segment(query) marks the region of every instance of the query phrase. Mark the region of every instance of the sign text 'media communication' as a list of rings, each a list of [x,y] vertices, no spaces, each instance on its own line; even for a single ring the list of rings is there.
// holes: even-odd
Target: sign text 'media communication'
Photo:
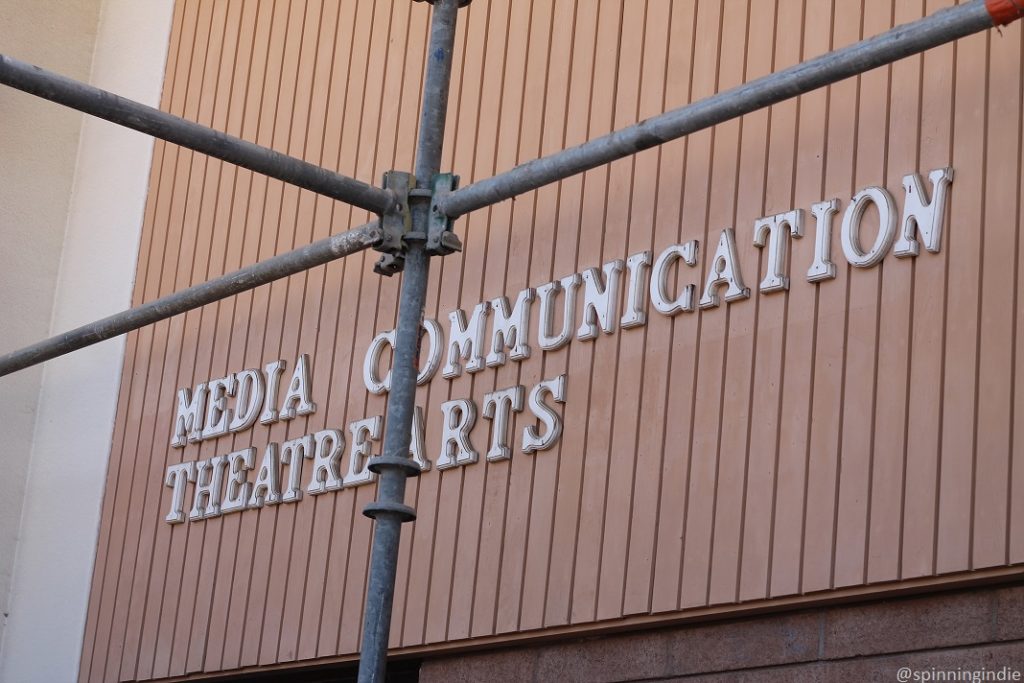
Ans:
[[[461,308],[449,313],[447,331],[435,320],[424,320],[423,364],[416,381],[422,386],[438,374],[449,380],[531,357],[532,343],[545,352],[560,349],[574,339],[583,341],[646,324],[649,308],[666,317],[710,309],[751,296],[737,255],[738,241],[734,228],[724,228],[712,250],[703,282],[692,282],[685,273],[700,266],[698,240],[667,246],[656,255],[647,250],[519,292],[512,303],[506,295],[476,304],[468,316]],[[257,466],[257,448],[250,447],[202,460],[186,461],[168,466],[164,483],[173,490],[166,522],[194,521],[229,513],[300,500],[303,494],[317,495],[374,482],[377,475],[369,469],[373,446],[383,435],[382,414],[352,421],[345,430],[328,428],[287,441],[267,443]],[[471,437],[480,412],[491,423],[486,460],[510,459],[514,447],[527,454],[551,449],[562,435],[562,418],[553,404],[567,401],[566,375],[562,374],[527,388],[519,384],[485,394],[481,411],[471,398],[441,402],[442,425],[438,448],[428,451],[423,410],[416,407],[409,455],[423,472],[435,467],[440,470],[476,463],[480,457]],[[305,353],[297,359],[288,383],[282,387],[288,364],[280,360],[178,390],[170,445],[177,448],[234,432],[314,413],[311,362]],[[953,169],[943,168],[929,172],[930,193],[917,173],[903,177],[904,203],[901,215],[891,194],[884,187],[870,186],[856,193],[845,208],[840,225],[840,249],[850,266],[867,269],[879,264],[891,251],[896,258],[917,257],[921,247],[938,254]],[[808,213],[802,208],[757,219],[752,228],[752,246],[765,250],[764,274],[757,287],[765,294],[790,289],[789,271],[800,272],[808,283],[821,283],[837,277],[832,255],[833,224],[841,206],[838,198],[812,204]],[[371,340],[364,356],[363,377],[368,392],[385,395],[390,389],[391,371],[381,372],[382,361],[395,340],[395,330],[381,332]],[[803,238],[813,220],[814,257],[810,264],[789,264],[790,241]],[[870,245],[862,239],[861,228],[869,207],[877,213],[877,231]],[[513,414],[528,411],[533,421],[510,435]],[[538,316],[535,337],[529,338],[534,308]],[[185,509],[189,483],[192,490],[190,510]]]

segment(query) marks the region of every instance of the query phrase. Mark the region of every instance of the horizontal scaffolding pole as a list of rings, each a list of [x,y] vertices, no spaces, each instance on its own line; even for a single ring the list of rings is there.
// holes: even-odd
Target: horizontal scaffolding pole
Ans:
[[[374,246],[382,237],[376,221],[318,241],[306,246],[265,260],[201,284],[191,287],[83,326],[0,357],[0,377],[144,326],[315,267]]]
[[[392,193],[273,150],[210,128],[4,55],[0,55],[0,83],[25,92],[231,163],[285,182],[381,215],[391,209],[395,201]]]
[[[576,146],[521,165],[488,179],[476,182],[437,200],[438,209],[449,217],[454,218],[664,143],[739,117],[743,115],[972,34],[1017,20],[1024,12],[1024,0],[974,0],[961,5],[941,10],[932,15],[794,66]]]

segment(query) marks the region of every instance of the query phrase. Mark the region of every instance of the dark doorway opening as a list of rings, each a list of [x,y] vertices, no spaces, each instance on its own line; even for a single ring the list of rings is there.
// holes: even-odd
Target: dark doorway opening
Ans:
[[[310,669],[291,669],[280,671],[259,672],[215,679],[219,683],[356,683],[358,672],[358,662],[318,666]],[[421,660],[401,660],[388,663],[385,683],[418,683]]]

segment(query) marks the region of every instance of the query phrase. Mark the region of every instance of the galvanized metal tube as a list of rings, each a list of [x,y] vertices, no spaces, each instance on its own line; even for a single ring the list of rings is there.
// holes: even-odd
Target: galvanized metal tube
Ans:
[[[1014,19],[1013,11],[998,11],[999,0],[975,0],[965,4],[941,10],[930,16],[775,73],[579,145],[521,165],[488,179],[475,182],[437,201],[439,207],[448,217],[456,217],[672,140],[704,129],[852,76]]]
[[[401,524],[414,518],[414,510],[404,505],[408,469],[397,463],[410,459],[409,449],[416,390],[421,330],[429,271],[429,258],[423,241],[412,241],[408,246],[404,268],[390,392],[388,399],[383,463],[378,466],[379,476],[377,501],[367,506],[365,513],[375,519],[358,680],[363,683],[384,682],[396,575]],[[430,188],[432,177],[439,171],[447,110],[455,31],[459,0],[435,0],[414,174],[419,188]],[[425,236],[428,230],[429,198],[414,198],[410,203],[412,230]]]
[[[273,257],[207,282],[180,291],[56,336],[0,357],[0,377],[70,352],[233,295],[317,266],[373,246],[380,237],[378,223],[375,222],[323,239],[301,248]]]
[[[0,54],[0,83],[83,112],[240,166],[317,193],[380,214],[392,209],[394,196],[385,190],[322,168],[310,163],[229,135],[202,125],[6,56]]]

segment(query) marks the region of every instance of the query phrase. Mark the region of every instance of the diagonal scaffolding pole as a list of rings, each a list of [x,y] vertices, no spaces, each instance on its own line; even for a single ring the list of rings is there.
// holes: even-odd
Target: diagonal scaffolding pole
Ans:
[[[381,237],[377,222],[369,224],[326,238],[300,248],[265,260],[215,279],[177,292],[53,337],[0,357],[0,377],[144,326],[312,268],[376,245]]]
[[[972,0],[863,41],[574,147],[521,165],[503,173],[436,198],[436,213],[453,218],[657,145],[914,54],[996,26],[1003,26],[1024,16],[1024,0]],[[0,55],[0,82],[243,166],[355,205],[385,213],[395,210],[397,199],[389,191],[369,186],[230,136]],[[48,340],[0,358],[0,376],[95,342],[59,346]],[[120,331],[94,339],[98,341],[177,314],[174,308],[165,308],[166,314],[137,317],[133,309],[92,324],[99,329],[117,325]],[[371,198],[372,207],[357,203],[346,189],[354,185]],[[208,137],[202,148],[189,143],[192,134],[175,137],[171,129],[196,132],[200,137]],[[52,344],[44,355],[33,350],[44,344]],[[302,182],[296,178],[293,168],[301,168]],[[21,359],[16,366],[9,361],[15,357]],[[228,287],[223,296],[236,293]],[[129,323],[121,318],[146,321]],[[68,335],[85,331],[88,325]]]
[[[0,55],[0,83],[25,92],[231,163],[288,183],[381,215],[393,208],[394,198],[387,190],[370,185],[276,151],[230,135],[4,55]]]
[[[523,164],[490,178],[472,184],[438,200],[438,207],[447,216],[453,218],[673,140],[901,59],[990,28],[1008,24],[1024,15],[1024,0],[975,0],[939,11],[932,15],[750,82],[573,147]]]
[[[379,474],[378,497],[363,513],[375,519],[358,681],[365,683],[384,680],[401,524],[415,518],[415,511],[404,503],[406,478],[420,473],[409,453],[420,339],[429,266],[427,243],[433,218],[454,218],[638,152],[963,37],[1024,17],[1024,0],[973,0],[749,83],[563,151],[532,161],[452,193],[430,195],[440,166],[458,8],[470,0],[430,0],[434,6],[415,170],[416,186],[404,208],[396,194],[363,183],[26,64],[0,55],[0,82],[25,91],[386,216],[408,211],[410,230],[400,237],[405,266],[402,285],[383,455],[371,459],[370,468]],[[332,260],[388,240],[376,222],[327,239],[143,305],[0,358],[0,376]]]
[[[419,467],[411,460],[409,451],[419,360],[420,337],[429,269],[429,258],[425,241],[429,231],[430,197],[410,197],[411,231],[407,244],[394,352],[392,385],[388,398],[383,456],[371,460],[370,468],[379,473],[377,500],[366,507],[364,514],[375,519],[363,628],[358,681],[364,683],[384,681],[396,575],[401,524],[415,518],[415,511],[404,503],[407,476],[419,474]],[[433,176],[439,172],[448,100],[457,13],[466,0],[434,0],[426,75],[414,173],[418,190],[431,188]],[[419,239],[411,240],[411,234],[419,234]]]
[[[435,196],[432,211],[453,218],[584,171],[893,61],[992,27],[1009,23],[1024,14],[1024,0],[978,0],[956,7],[708,99],[530,163],[444,196]],[[401,297],[383,456],[371,459],[370,469],[380,474],[377,501],[368,505],[363,513],[376,519],[370,563],[358,681],[364,683],[384,681],[401,523],[415,519],[415,511],[404,503],[406,478],[420,473],[408,454],[415,397],[418,353],[429,259],[420,241],[409,243]],[[445,118],[457,0],[433,0],[435,4],[416,168],[417,188],[429,187],[428,180],[437,173]],[[427,204],[410,202],[413,234],[427,235]]]

